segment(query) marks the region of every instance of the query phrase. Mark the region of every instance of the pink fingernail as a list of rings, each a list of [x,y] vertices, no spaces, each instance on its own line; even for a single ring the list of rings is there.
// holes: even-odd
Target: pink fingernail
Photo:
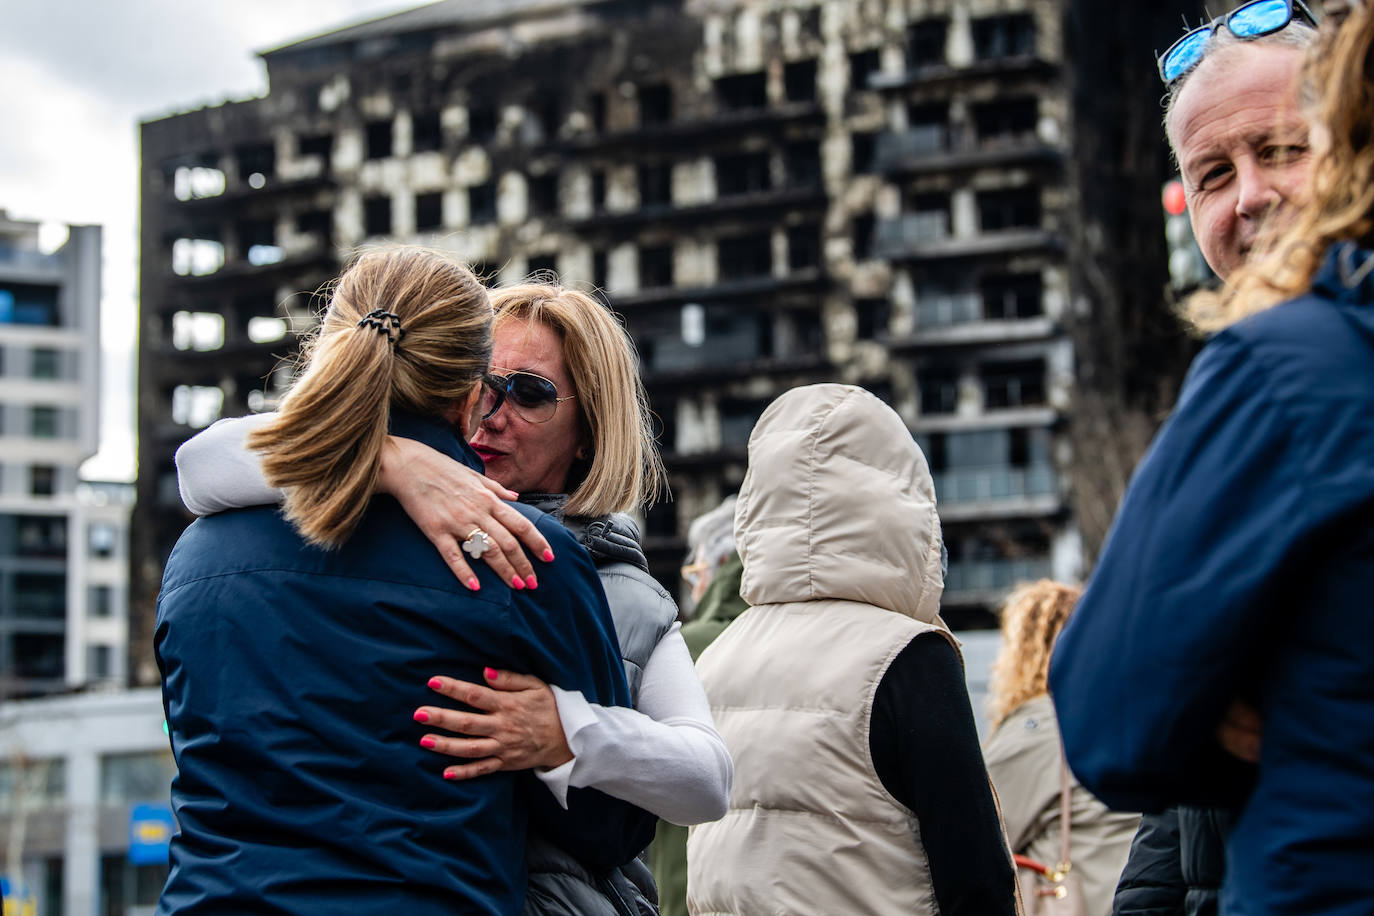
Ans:
[[[442,681],[436,677],[432,678],[428,681],[428,686],[432,689],[440,689],[442,686]]]
[[[543,554],[542,557],[545,562],[552,562],[554,558],[554,555],[551,549],[546,549]]]
[[[526,577],[525,582],[526,586],[531,589],[536,589],[538,584],[535,575],[531,574],[530,576]]]
[[[485,678],[492,681],[496,680],[499,674],[497,670],[490,667],[485,667],[483,673]]]
[[[468,580],[467,585],[470,590],[480,590],[480,583],[476,577],[473,577]]]
[[[420,745],[428,749],[432,749],[436,747],[436,742],[434,738],[425,735],[420,741]]]
[[[524,582],[518,575],[513,577],[512,582],[512,587],[518,590],[522,590],[526,587]]]
[[[413,717],[415,721],[423,723],[430,721],[428,713],[423,710],[419,710],[415,712]]]
[[[456,775],[450,773],[446,771],[443,775],[444,780],[451,780],[456,778]]]

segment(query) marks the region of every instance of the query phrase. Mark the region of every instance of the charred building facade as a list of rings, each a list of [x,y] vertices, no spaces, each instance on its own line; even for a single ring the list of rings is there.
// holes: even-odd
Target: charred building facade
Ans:
[[[1081,256],[1108,270],[1129,243],[1133,274],[1117,277],[1115,311],[1157,310],[1166,275],[1157,192],[1167,164],[1159,133],[1158,85],[1143,84],[1141,96],[1096,101],[1092,90],[1151,73],[1150,42],[1174,12],[1127,13],[1082,0],[446,0],[264,53],[271,89],[267,97],[184,113],[143,124],[139,500],[135,528],[135,644],[147,646],[161,566],[185,521],[171,457],[182,440],[217,417],[270,408],[289,380],[294,336],[314,323],[312,293],[359,244],[391,238],[451,250],[495,284],[551,269],[567,284],[599,289],[636,339],[675,496],[646,515],[646,547],[659,577],[675,591],[687,523],[739,486],[750,428],[771,399],[792,386],[835,379],[867,387],[897,408],[932,462],[950,556],[945,608],[954,625],[988,625],[990,605],[1013,580],[1044,575],[1073,579],[1083,572],[1072,485],[1074,384],[1099,348],[1092,336],[1097,297],[1112,295],[1082,282]],[[1075,69],[1077,43],[1096,67],[1117,69],[1112,76]],[[1113,388],[1117,364],[1097,369],[1094,383]],[[1146,189],[1122,203],[1110,182]],[[1090,133],[1091,163],[1074,154]]]

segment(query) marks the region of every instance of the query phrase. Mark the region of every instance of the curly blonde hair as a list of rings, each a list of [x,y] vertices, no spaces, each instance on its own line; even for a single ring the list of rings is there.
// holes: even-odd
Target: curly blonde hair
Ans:
[[[993,665],[989,687],[988,710],[993,726],[998,726],[1017,708],[1032,699],[1048,693],[1047,675],[1053,644],[1083,592],[1079,587],[1044,579],[1018,586],[1006,599],[1001,614],[1002,646]]]
[[[1329,146],[1314,162],[1308,184],[1310,198],[1285,225],[1272,227],[1255,246],[1247,263],[1235,272],[1221,290],[1196,293],[1186,304],[1187,317],[1198,329],[1207,332],[1220,330],[1242,319],[1307,291],[1330,246],[1349,240],[1367,248],[1374,244],[1374,5],[1354,2],[1343,24],[1324,23],[1318,43],[1310,50],[1303,73],[1309,115],[1314,131],[1323,131]]]

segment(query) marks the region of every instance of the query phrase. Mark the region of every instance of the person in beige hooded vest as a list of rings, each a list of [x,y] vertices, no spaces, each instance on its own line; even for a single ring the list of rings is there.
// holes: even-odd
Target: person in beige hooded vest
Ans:
[[[720,730],[736,763],[728,814],[718,822],[692,827],[688,842],[688,906],[693,914],[1011,914],[1016,912],[1014,871],[977,740],[956,642],[938,614],[943,585],[942,540],[929,467],[902,420],[874,395],[853,386],[826,384],[792,389],[768,406],[749,439],[749,463],[735,515],[736,543],[744,565],[741,594],[750,606],[701,656],[697,665]]]

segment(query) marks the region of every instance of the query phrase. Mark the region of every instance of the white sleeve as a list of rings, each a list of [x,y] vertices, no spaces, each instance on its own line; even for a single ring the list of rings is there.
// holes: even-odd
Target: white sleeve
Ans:
[[[573,761],[537,775],[565,806],[567,787],[592,787],[638,806],[674,824],[685,826],[718,819],[726,813],[734,768],[724,742],[714,727],[709,705],[677,623],[658,643],[644,669],[637,710],[588,703],[581,693],[552,687]]]
[[[283,491],[269,486],[265,481],[258,455],[245,447],[246,440],[251,432],[275,418],[273,412],[220,420],[182,444],[174,454],[182,503],[195,515],[202,516],[228,509],[279,503],[283,498]]]

